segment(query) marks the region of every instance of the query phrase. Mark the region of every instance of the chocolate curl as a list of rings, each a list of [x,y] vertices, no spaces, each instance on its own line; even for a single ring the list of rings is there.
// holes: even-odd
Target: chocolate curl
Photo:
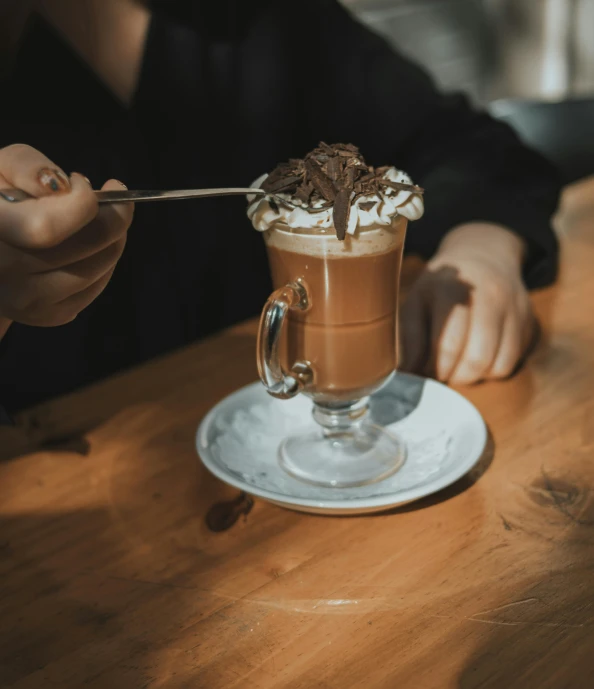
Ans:
[[[335,200],[336,193],[333,185],[331,181],[322,170],[319,164],[310,159],[305,159],[305,169],[311,183],[319,194],[326,200],[332,202]]]
[[[377,180],[379,185],[386,186],[396,190],[410,191],[414,193],[423,194],[425,189],[417,185],[404,183],[395,182],[381,178]]]
[[[348,188],[343,188],[338,191],[334,202],[333,215],[333,220],[338,239],[341,241],[345,240],[351,208],[351,192]]]
[[[422,195],[423,189],[415,185],[391,181],[384,178],[385,173],[389,170],[389,166],[375,167],[366,164],[357,147],[351,144],[328,144],[320,141],[319,146],[305,156],[303,160],[294,158],[277,166],[263,183],[262,188],[271,193],[285,193],[300,201],[304,209],[311,213],[321,212],[333,206],[333,219],[338,239],[343,241],[347,233],[352,204],[363,196],[383,199],[387,189],[403,190]],[[367,210],[373,208],[373,202],[363,202],[361,207]]]

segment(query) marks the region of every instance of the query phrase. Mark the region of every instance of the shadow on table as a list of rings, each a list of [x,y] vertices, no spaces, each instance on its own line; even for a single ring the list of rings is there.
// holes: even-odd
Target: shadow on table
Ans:
[[[46,546],[41,554],[35,540],[43,543],[50,533],[73,537],[82,523],[102,530],[108,527],[106,512],[81,510],[67,513],[28,514],[0,517],[0,569],[2,580],[0,639],[0,686],[8,687],[37,672],[40,687],[44,684],[43,671],[53,662],[60,662],[62,656],[77,651],[95,640],[100,644],[112,634],[116,634],[120,625],[114,614],[113,607],[105,596],[91,591],[89,582],[100,580],[94,576],[92,558],[88,568],[78,560],[74,560],[72,547],[66,556]],[[108,557],[109,544],[94,539],[91,528],[87,534],[96,553]],[[81,590],[80,582],[85,580],[86,590]]]
[[[208,640],[209,628],[227,617],[220,611],[242,597],[237,584],[226,586],[219,569],[257,544],[262,532],[239,525],[225,535],[209,533],[203,518],[210,501],[226,499],[234,492],[200,469],[192,452],[179,462],[175,456],[177,449],[173,443],[171,454],[155,466],[155,458],[148,451],[146,464],[134,459],[115,458],[114,465],[95,472],[89,467],[89,480],[94,486],[88,500],[108,494],[110,502],[105,506],[62,510],[49,503],[35,506],[35,512],[10,514],[8,506],[0,518],[0,688],[14,685],[77,687],[89,685],[114,689],[148,686],[158,677],[174,684],[177,667],[171,667],[170,647],[174,642],[182,655],[173,664],[192,659],[187,674],[196,679],[194,686],[222,687],[218,682],[201,684],[202,673],[209,670],[199,647]],[[222,623],[230,637],[241,634],[255,612],[242,610],[233,620]],[[276,517],[280,530],[298,517],[282,510]],[[35,478],[23,477],[23,488],[34,492]],[[106,469],[111,474],[103,487],[100,474]],[[53,478],[46,473],[38,478],[40,486]],[[223,639],[214,644],[223,653]],[[193,437],[193,423],[185,439]],[[0,495],[8,496],[6,484]],[[248,576],[245,586],[254,585]],[[177,473],[174,485],[169,477]]]
[[[261,536],[259,529],[244,529],[243,519],[225,534],[214,534],[205,523],[205,515],[211,504],[228,499],[237,493],[206,472],[197,461],[194,440],[197,425],[213,403],[239,386],[252,381],[254,375],[247,362],[253,361],[254,337],[242,334],[216,340],[210,346],[208,360],[199,360],[203,344],[107,380],[91,388],[24,413],[18,427],[2,429],[0,443],[0,491],[0,688],[24,681],[32,686],[80,687],[87,684],[114,689],[129,689],[150,684],[156,675],[170,677],[176,673],[167,651],[173,637],[188,645],[184,657],[192,658],[191,676],[198,677],[197,647],[206,636],[204,622],[241,595],[228,592],[217,568],[248,551]],[[283,511],[277,519],[281,529],[298,517]],[[200,385],[207,371],[213,383],[210,392]],[[186,626],[197,625],[190,638],[178,631]],[[220,366],[220,375],[213,377],[211,368]]]
[[[486,444],[482,454],[476,465],[467,474],[451,485],[433,494],[405,505],[387,510],[381,513],[382,515],[401,514],[418,511],[447,501],[463,493],[473,486],[487,471],[493,460],[495,452],[495,445],[493,437],[489,429],[487,429],[488,436]],[[373,513],[366,515],[353,515],[352,518],[372,518],[379,513]]]
[[[492,463],[495,453],[495,443],[491,432],[487,427],[487,441],[482,454],[476,465],[465,475],[453,484],[434,494],[427,497],[404,506],[393,509],[391,513],[397,514],[417,511],[449,500],[463,493],[477,483],[486,472]]]
[[[372,397],[370,411],[373,421],[381,425],[388,425],[402,420],[411,414],[420,403],[427,380],[411,374],[399,373],[392,384]],[[491,431],[487,429],[487,441],[481,457],[471,471],[450,486],[432,495],[404,506],[391,509],[383,514],[395,514],[419,510],[450,499],[460,494],[475,484],[488,469],[493,459],[495,451],[495,443]]]
[[[0,426],[0,462],[12,460],[39,452],[73,453],[82,457],[88,456],[91,450],[88,435],[119,414],[140,405],[177,403],[183,399],[187,407],[195,404],[197,416],[204,415],[210,406],[226,395],[256,379],[255,337],[247,323],[228,332],[224,331],[204,340],[114,375],[68,395],[46,402],[17,414],[14,426]],[[206,377],[211,382],[208,390],[204,389],[203,381]]]
[[[373,421],[378,424],[384,426],[403,420],[417,408],[422,398],[427,379],[409,373],[398,373],[391,383],[387,385],[384,389],[372,396],[370,406],[370,414]],[[487,471],[493,460],[495,452],[495,442],[491,431],[487,427],[487,440],[481,456],[472,470],[453,484],[434,494],[406,505],[387,510],[381,514],[396,514],[417,511],[453,498],[472,487],[483,475]],[[376,513],[366,515],[346,515],[342,518],[373,517]],[[335,515],[326,515],[334,519]]]
[[[484,613],[482,642],[469,658],[459,678],[458,689],[533,689],[588,689],[594,685],[594,475],[591,452],[583,452],[578,465],[568,468],[560,462],[555,470],[541,469],[541,475],[520,486],[519,504],[514,506],[516,514],[506,512],[505,527],[509,544],[529,558],[536,551],[544,552],[543,560],[527,569],[535,572],[542,571],[524,588],[513,592],[513,598],[501,601],[500,606]]]

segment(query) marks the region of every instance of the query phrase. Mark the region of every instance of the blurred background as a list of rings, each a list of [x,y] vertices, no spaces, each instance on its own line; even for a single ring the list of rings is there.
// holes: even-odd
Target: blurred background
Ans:
[[[385,37],[399,50],[427,68],[443,89],[465,91],[476,104],[487,108],[494,115],[512,124],[525,141],[539,149],[560,167],[567,183],[594,174],[594,6],[594,0],[342,0],[366,24]]]

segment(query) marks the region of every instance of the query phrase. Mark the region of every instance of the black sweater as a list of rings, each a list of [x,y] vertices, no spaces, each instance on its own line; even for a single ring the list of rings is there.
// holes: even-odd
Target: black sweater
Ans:
[[[0,86],[0,147],[19,141],[35,146],[67,170],[84,172],[97,187],[110,177],[122,179],[131,188],[244,186],[283,159],[302,156],[320,141],[356,143],[371,164],[392,164],[407,171],[426,191],[426,215],[409,228],[406,251],[429,258],[448,229],[467,221],[488,221],[506,225],[528,241],[525,281],[532,287],[551,283],[556,273],[557,245],[550,224],[561,186],[556,170],[538,154],[524,147],[510,128],[471,108],[463,95],[441,95],[424,72],[394,52],[382,40],[359,24],[335,0],[300,0],[298,14],[291,0],[220,0],[208,2],[156,1],[139,83],[131,108],[123,108],[66,43],[39,19],[30,26],[10,78]],[[126,249],[110,284],[101,296],[70,325],[47,329],[13,324],[0,346],[0,400],[10,412],[65,392],[180,346],[258,313],[270,289],[262,237],[249,226],[243,198],[138,205]]]

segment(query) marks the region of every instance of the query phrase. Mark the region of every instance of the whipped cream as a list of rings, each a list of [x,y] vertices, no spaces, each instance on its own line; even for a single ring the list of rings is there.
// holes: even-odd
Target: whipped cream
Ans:
[[[412,221],[419,219],[424,214],[423,195],[410,191],[392,189],[386,186],[382,192],[383,200],[376,196],[360,196],[351,207],[347,231],[352,236],[359,227],[380,226],[389,226],[397,214]],[[248,195],[248,216],[256,230],[264,232],[280,221],[291,228],[318,228],[323,229],[333,227],[333,207],[315,210],[323,205],[324,201],[319,201],[307,208],[297,199],[285,193],[274,194],[298,207],[294,209],[280,205],[271,206],[269,198],[262,196]],[[391,166],[382,177],[387,180],[399,183],[412,184],[411,178],[404,172]],[[251,187],[259,188],[269,175],[265,174],[255,180]]]

